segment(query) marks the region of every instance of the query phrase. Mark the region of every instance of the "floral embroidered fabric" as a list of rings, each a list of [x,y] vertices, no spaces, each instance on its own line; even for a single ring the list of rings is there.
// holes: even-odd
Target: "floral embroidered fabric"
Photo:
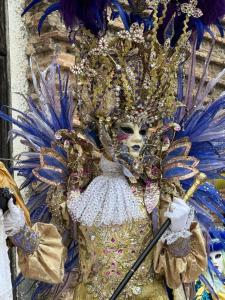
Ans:
[[[21,228],[19,232],[12,237],[11,238],[12,241],[15,246],[19,248],[24,252],[27,254],[31,254],[36,250],[37,250],[40,240],[38,233],[32,230],[32,229],[25,225],[23,228]]]
[[[109,299],[111,295],[137,258],[139,254],[143,250],[147,243],[152,237],[151,221],[147,217],[144,219],[126,223],[122,225],[94,227],[79,226],[78,232],[79,240],[80,268],[82,279],[82,284],[76,288],[74,300],[83,299],[78,295],[83,291],[84,299],[95,299],[102,300]],[[167,300],[168,298],[162,279],[155,275],[153,268],[153,262],[154,252],[151,252],[137,272],[136,272],[120,297],[120,299],[154,299],[155,296],[158,299]]]

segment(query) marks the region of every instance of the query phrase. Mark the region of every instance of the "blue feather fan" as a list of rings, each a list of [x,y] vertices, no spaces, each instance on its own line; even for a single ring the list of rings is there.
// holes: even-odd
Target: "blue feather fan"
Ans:
[[[15,166],[13,170],[18,171],[18,175],[25,178],[21,188],[28,186],[33,186],[32,191],[27,203],[30,213],[32,223],[40,222],[49,223],[52,217],[46,201],[51,184],[54,185],[65,183],[68,177],[67,157],[67,153],[61,146],[53,145],[57,143],[57,134],[58,130],[65,129],[71,130],[73,127],[73,119],[74,103],[70,93],[68,93],[68,80],[62,83],[61,79],[59,66],[54,62],[43,72],[39,71],[39,76],[41,83],[39,86],[33,70],[32,75],[34,79],[34,85],[36,92],[39,97],[38,105],[30,98],[27,99],[28,112],[16,111],[19,115],[18,120],[0,111],[0,118],[14,124],[19,129],[13,128],[10,133],[10,137],[20,137],[24,143],[28,146],[31,151],[20,154],[19,161]],[[65,264],[65,272],[70,272],[77,262],[76,242],[74,240],[68,249],[68,258]],[[37,287],[31,299],[36,299],[38,295],[51,290],[54,286],[44,283],[37,283]],[[59,81],[59,91],[57,96],[55,89],[56,81],[57,76]],[[23,277],[21,275],[17,278],[16,285],[20,283]]]

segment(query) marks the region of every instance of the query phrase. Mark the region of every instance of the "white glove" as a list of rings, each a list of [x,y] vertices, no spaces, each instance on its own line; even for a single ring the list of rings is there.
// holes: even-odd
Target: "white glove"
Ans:
[[[190,208],[182,199],[174,197],[173,201],[170,206],[169,211],[165,212],[164,216],[170,219],[171,221],[171,223],[170,228],[172,232],[180,232],[184,230],[189,230],[190,226],[188,220],[190,212]]]
[[[13,203],[13,199],[10,199],[8,203],[8,207],[9,209],[5,212],[4,217],[4,223],[5,231],[8,236],[12,236],[16,234],[20,231],[20,229],[24,227],[25,223],[25,218],[23,210],[17,206]]]

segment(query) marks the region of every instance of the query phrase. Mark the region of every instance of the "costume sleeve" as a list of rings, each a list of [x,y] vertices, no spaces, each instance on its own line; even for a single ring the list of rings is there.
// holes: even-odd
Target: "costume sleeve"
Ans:
[[[159,241],[156,247],[155,251],[154,262],[154,266],[155,272],[164,276],[166,280],[168,286],[173,289],[179,287],[181,283],[190,283],[196,280],[200,274],[206,270],[207,266],[207,256],[206,252],[205,241],[198,223],[192,222],[190,229],[191,235],[188,239],[180,238],[177,241],[170,245],[165,244],[161,241]],[[164,213],[172,199],[171,194],[162,193],[161,203],[159,209],[160,223],[162,224],[165,220]]]
[[[19,266],[23,275],[31,279],[38,280],[53,284],[59,283],[63,281],[64,273],[64,264],[66,256],[66,249],[63,244],[61,237],[56,228],[56,227],[51,224],[37,223],[32,227],[32,229],[26,226],[18,233],[11,238],[14,245],[18,247]]]

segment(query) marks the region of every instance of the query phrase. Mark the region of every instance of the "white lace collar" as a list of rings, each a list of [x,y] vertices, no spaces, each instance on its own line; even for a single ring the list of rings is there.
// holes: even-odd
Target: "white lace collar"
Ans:
[[[124,170],[123,166],[116,162],[108,161],[103,155],[100,162],[100,167],[102,171],[102,175],[95,178],[89,185],[85,191],[81,194],[74,192],[71,193],[68,200],[68,209],[74,222],[80,222],[85,225],[90,226],[94,225],[98,226],[103,225],[119,225],[134,219],[139,219],[144,217],[144,214],[141,210],[137,200],[133,194],[131,189],[124,174]]]

